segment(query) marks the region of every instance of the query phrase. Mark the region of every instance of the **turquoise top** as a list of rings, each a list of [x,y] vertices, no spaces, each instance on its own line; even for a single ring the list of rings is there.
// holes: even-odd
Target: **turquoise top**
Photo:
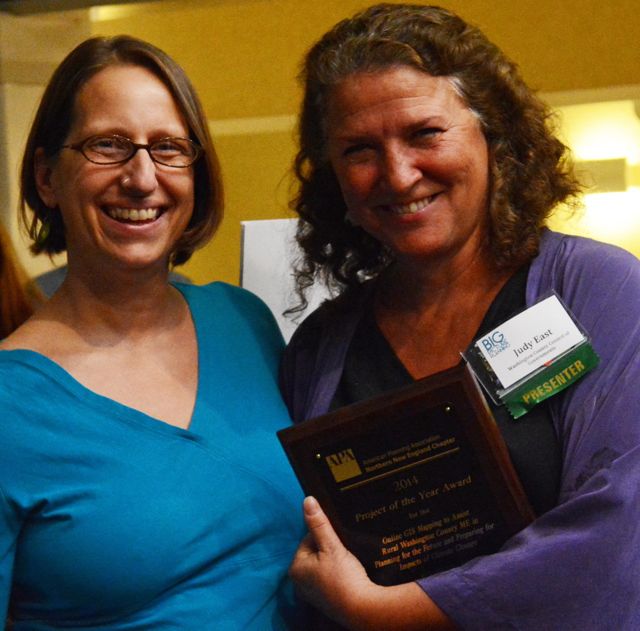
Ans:
[[[300,507],[302,495],[274,432],[290,423],[277,389],[277,367],[283,342],[271,314],[255,296],[229,285],[217,283],[204,287],[178,285],[191,309],[199,346],[199,385],[191,425],[184,431],[88,390],[53,361],[28,350],[0,351],[0,617],[5,613],[9,599],[14,631],[84,630],[256,630],[299,628],[299,622],[284,622],[292,610],[286,570],[303,532]]]

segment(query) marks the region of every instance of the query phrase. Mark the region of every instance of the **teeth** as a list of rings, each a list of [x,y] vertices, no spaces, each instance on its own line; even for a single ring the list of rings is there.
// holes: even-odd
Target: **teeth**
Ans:
[[[139,209],[117,208],[109,208],[107,212],[111,218],[119,220],[134,221],[132,222],[141,221],[156,220],[158,213],[158,209],[156,208]]]
[[[427,205],[433,201],[437,194],[431,196],[417,201],[412,202],[408,204],[396,205],[391,205],[389,206],[392,212],[396,214],[414,214],[424,209]]]

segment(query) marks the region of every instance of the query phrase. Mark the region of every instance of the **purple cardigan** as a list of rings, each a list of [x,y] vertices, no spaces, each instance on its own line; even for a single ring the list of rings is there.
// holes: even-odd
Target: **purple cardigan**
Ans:
[[[419,580],[420,587],[463,629],[500,630],[640,630],[640,261],[622,249],[585,239],[544,231],[539,256],[532,262],[527,280],[526,301],[528,306],[553,288],[588,332],[601,361],[598,367],[562,395],[550,399],[550,411],[562,449],[563,466],[558,505],[508,541],[499,553],[478,558],[460,567]],[[363,296],[347,310],[335,310],[330,304],[312,314],[297,330],[284,356],[281,373],[281,387],[292,417],[298,422],[326,412],[341,376],[344,357],[366,301]]]

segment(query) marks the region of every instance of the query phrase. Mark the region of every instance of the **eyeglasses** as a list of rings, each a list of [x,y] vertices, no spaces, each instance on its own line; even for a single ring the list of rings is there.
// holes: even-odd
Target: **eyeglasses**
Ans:
[[[165,137],[148,144],[137,144],[128,138],[117,135],[106,135],[104,136],[93,136],[74,144],[64,145],[60,148],[66,148],[78,151],[89,161],[96,164],[105,165],[121,164],[125,163],[133,157],[139,149],[145,149],[154,163],[176,168],[186,168],[196,162],[203,152],[202,148],[187,138]]]

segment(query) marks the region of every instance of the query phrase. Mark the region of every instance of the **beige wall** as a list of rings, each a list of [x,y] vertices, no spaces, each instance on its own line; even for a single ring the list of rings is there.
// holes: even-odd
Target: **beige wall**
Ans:
[[[262,119],[268,129],[270,117],[294,116],[300,96],[295,82],[299,61],[308,47],[334,23],[371,3],[353,0],[248,0],[236,2],[214,0],[152,3],[121,9],[119,16],[94,22],[93,32],[103,34],[129,33],[149,40],[164,48],[184,65],[200,93],[213,126],[222,163],[227,193],[226,219],[217,238],[184,268],[198,282],[215,278],[238,282],[240,220],[287,216],[288,171],[295,147],[293,130],[277,125],[272,133],[216,135],[216,122],[231,119],[236,124],[247,132]],[[475,23],[520,64],[524,76],[533,87],[545,91],[588,89],[633,84],[640,85],[640,56],[637,35],[640,31],[640,15],[636,0],[562,0],[459,0],[439,2]]]
[[[226,191],[226,218],[215,240],[188,263],[184,270],[199,283],[214,279],[238,282],[241,220],[287,216],[290,164],[295,150],[294,123],[299,97],[295,77],[302,54],[330,25],[371,3],[354,0],[165,0],[135,5],[108,7],[82,13],[94,35],[128,33],[148,40],[165,49],[185,67],[201,95],[222,162]],[[636,0],[517,0],[443,0],[438,4],[451,8],[478,25],[519,64],[525,77],[534,88],[547,92],[632,86],[632,92],[640,87],[640,56],[637,35],[640,31],[640,14]],[[50,35],[33,44],[47,54]]]
[[[29,253],[27,238],[19,228],[17,216],[19,167],[29,128],[45,84],[54,68],[73,46],[91,34],[88,12],[49,13],[32,17],[20,17],[0,13],[0,219],[11,236],[21,261],[32,276],[64,262],[64,256],[57,256],[53,262],[45,256],[34,257]]]

